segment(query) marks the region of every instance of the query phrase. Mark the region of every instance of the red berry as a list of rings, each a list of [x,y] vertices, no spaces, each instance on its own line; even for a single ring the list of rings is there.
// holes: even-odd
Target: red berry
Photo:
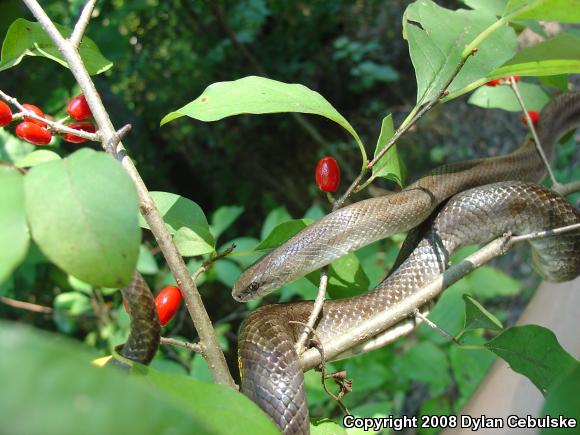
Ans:
[[[340,182],[340,169],[338,163],[333,157],[325,157],[320,159],[316,167],[315,177],[318,187],[325,192],[334,192],[337,188]]]
[[[30,104],[23,104],[22,106],[27,109],[33,112],[37,115],[41,117],[46,118],[46,117],[42,110],[38,107],[34,105]],[[46,127],[46,123],[43,122],[29,117],[24,117],[24,121],[26,122],[30,122],[38,125],[42,127]]]
[[[157,296],[155,300],[158,315],[161,326],[165,326],[173,317],[177,311],[180,305],[182,297],[180,289],[174,286],[168,286],[163,288]]]
[[[494,87],[500,84],[501,83],[500,79],[494,79],[486,83],[485,84],[485,85],[490,87]]]
[[[529,111],[527,112],[531,120],[534,125],[538,122],[539,118],[539,116],[538,112],[534,111]],[[525,125],[527,125],[527,120],[524,114],[521,119],[522,123]]]
[[[67,108],[67,113],[76,120],[80,121],[88,118],[92,117],[92,113],[86,100],[84,95],[80,94],[71,100]]]
[[[515,82],[518,82],[520,78],[518,75],[513,75],[515,76],[512,76]],[[506,80],[509,80],[509,77],[506,77]]]
[[[37,145],[46,145],[51,142],[52,136],[50,132],[44,128],[34,123],[30,122],[21,122],[16,128],[16,133],[18,137],[30,143]]]
[[[12,112],[9,106],[5,103],[1,101],[0,102],[0,127],[3,127],[9,124],[12,120]]]
[[[87,121],[82,121],[69,124],[68,127],[75,129],[92,133],[95,133],[96,127],[91,122]],[[68,132],[64,137],[65,141],[73,143],[82,143],[87,141],[87,139],[74,135]]]

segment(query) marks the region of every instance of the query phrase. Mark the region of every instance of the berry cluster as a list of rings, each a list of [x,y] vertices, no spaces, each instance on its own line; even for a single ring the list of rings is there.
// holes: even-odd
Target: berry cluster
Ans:
[[[40,120],[25,116],[22,122],[18,124],[15,131],[17,136],[23,140],[35,145],[48,145],[52,139],[52,130],[46,123]],[[67,114],[76,121],[67,125],[70,128],[91,133],[95,133],[96,129],[95,125],[86,119],[93,117],[84,95],[81,94],[72,99],[69,103],[67,109]],[[4,127],[10,124],[13,119],[12,111],[8,105],[0,100],[0,127]],[[43,118],[47,118],[43,111],[37,106],[30,104],[22,104],[24,108]],[[70,133],[63,135],[65,141],[78,144],[88,140]]]

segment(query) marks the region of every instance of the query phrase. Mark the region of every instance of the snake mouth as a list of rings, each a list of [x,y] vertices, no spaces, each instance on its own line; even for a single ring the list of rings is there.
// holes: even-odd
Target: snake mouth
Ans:
[[[252,299],[251,291],[249,287],[248,286],[240,287],[236,286],[235,284],[232,290],[232,298],[238,302],[246,302]]]

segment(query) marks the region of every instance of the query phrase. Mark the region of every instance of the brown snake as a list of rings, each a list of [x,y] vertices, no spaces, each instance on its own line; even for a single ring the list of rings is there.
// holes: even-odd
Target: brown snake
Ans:
[[[544,230],[580,222],[580,214],[569,202],[550,191],[534,184],[543,177],[544,169],[532,141],[528,140],[514,152],[505,156],[450,164],[437,169],[396,194],[361,201],[333,212],[305,229],[253,265],[240,277],[233,290],[234,299],[243,301],[263,295],[354,250],[395,233],[410,230],[425,221],[438,206],[455,194],[436,216],[415,249],[397,269],[371,292],[354,298],[326,301],[316,329],[317,336],[323,341],[329,340],[382,310],[395,304],[423,286],[446,269],[450,255],[462,245],[485,242],[509,231],[515,234]],[[239,338],[239,361],[243,392],[260,406],[274,421],[284,434],[305,434],[309,432],[309,416],[304,389],[304,378],[294,346],[304,327],[291,321],[306,322],[312,309],[312,301],[267,305],[253,312],[244,322]],[[575,278],[580,272],[580,231],[532,241],[534,263],[546,279],[559,281]],[[567,132],[580,123],[580,92],[558,96],[542,111],[537,128],[539,137],[547,155],[551,156],[556,142]],[[134,360],[136,338],[132,338],[133,345],[120,354]],[[140,309],[131,310],[132,330]],[[158,336],[142,340],[145,345],[159,340]]]

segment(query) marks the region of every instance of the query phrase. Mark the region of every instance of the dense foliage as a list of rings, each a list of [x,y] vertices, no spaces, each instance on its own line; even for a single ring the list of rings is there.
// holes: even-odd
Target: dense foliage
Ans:
[[[115,126],[134,125],[126,144],[192,274],[206,261],[236,244],[234,252],[212,264],[197,280],[220,343],[236,376],[236,336],[241,319],[262,303],[315,297],[319,276],[317,272],[288,285],[275,295],[240,306],[230,298],[230,288],[244,268],[331,209],[326,197],[315,184],[314,169],[320,158],[331,155],[339,161],[342,179],[338,194],[357,176],[362,166],[384,147],[408,114],[435,98],[462,60],[468,59],[440,104],[424,117],[371,171],[372,185],[353,198],[359,200],[384,188],[395,189],[440,162],[505,152],[516,145],[527,129],[520,121],[521,108],[508,85],[484,86],[487,81],[520,74],[519,89],[529,110],[539,111],[555,93],[570,88],[580,70],[580,35],[576,28],[548,36],[537,20],[580,22],[572,1],[455,1],[378,2],[242,0],[238,1],[120,0],[99,3],[80,51]],[[133,184],[119,165],[103,153],[54,137],[49,148],[40,149],[20,139],[15,124],[0,130],[0,294],[4,301],[27,301],[41,312],[0,303],[0,317],[76,338],[84,347],[2,320],[0,353],[15,357],[0,360],[0,370],[18,374],[7,388],[18,392],[17,396],[0,395],[1,416],[31,408],[45,411],[55,431],[89,423],[108,433],[172,428],[185,434],[192,423],[204,433],[222,433],[235,423],[242,433],[270,433],[271,424],[252,403],[227,389],[215,386],[203,357],[184,348],[163,346],[150,367],[136,367],[136,382],[125,389],[115,375],[87,367],[88,360],[109,354],[126,339],[130,323],[117,290],[129,281],[135,265],[156,291],[175,283],[143,218],[137,215],[138,203]],[[429,318],[479,351],[468,351],[423,325],[407,338],[370,354],[328,365],[327,371],[346,369],[355,386],[344,402],[355,416],[443,414],[459,413],[498,354],[552,398],[546,409],[557,410],[559,397],[550,387],[562,389],[562,374],[577,383],[578,365],[549,330],[508,328],[515,320],[507,305],[523,306],[536,282],[522,253],[497,267],[483,266],[446,291]],[[19,1],[9,0],[0,5],[0,34],[5,36],[0,63],[0,90],[37,106],[56,120],[66,117],[69,102],[80,90],[45,33]],[[330,265],[329,297],[349,297],[373,289],[392,265],[405,236],[397,235],[352,253]],[[322,389],[318,372],[305,373],[311,415],[340,421],[340,410]],[[553,165],[561,183],[580,178],[575,140],[566,138]],[[47,14],[67,29],[73,26],[83,2],[44,1]],[[197,335],[183,308],[162,335],[193,342]],[[10,422],[17,431],[42,432],[45,419]],[[516,50],[523,31],[548,38],[545,42]],[[539,375],[542,349],[553,349],[552,358]],[[67,376],[74,372],[84,380],[79,388],[69,386]],[[535,341],[535,357],[519,342]],[[92,423],[82,414],[89,409],[99,409]],[[500,19],[506,24],[477,40]],[[212,401],[228,404],[226,410],[217,410]],[[463,249],[455,261],[475,250]],[[156,410],[143,419],[143,409]],[[250,113],[268,116],[233,116]]]

